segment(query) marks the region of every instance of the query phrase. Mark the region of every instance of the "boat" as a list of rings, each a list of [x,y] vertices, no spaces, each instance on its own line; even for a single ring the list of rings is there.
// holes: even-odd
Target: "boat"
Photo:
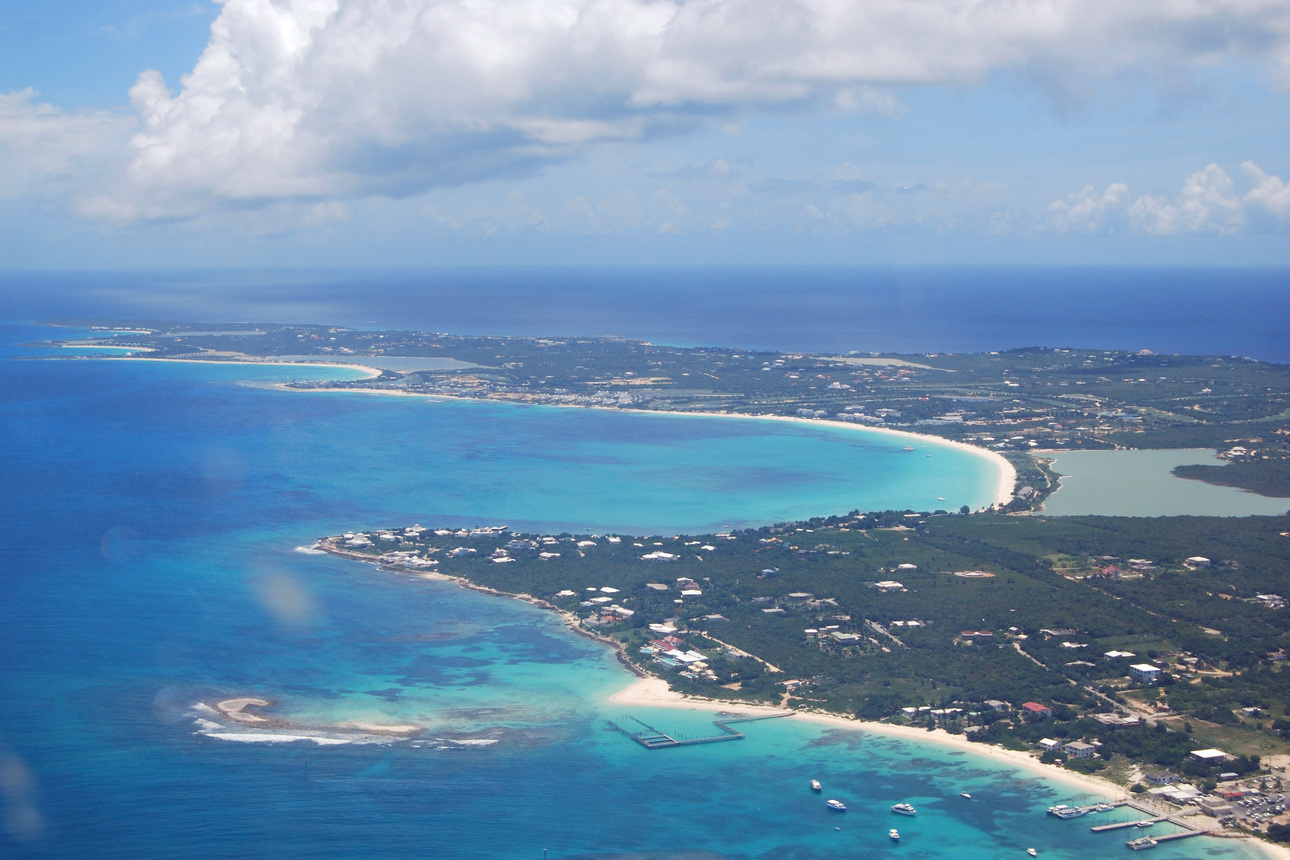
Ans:
[[[1063,819],[1068,819],[1081,817],[1089,813],[1090,808],[1086,807],[1073,807],[1066,804],[1061,804],[1047,808],[1047,813]]]
[[[965,799],[972,799],[972,795],[968,792],[964,791],[960,792],[960,796]]]
[[[912,446],[906,446],[904,449],[905,452],[911,452],[915,451],[914,447]]]
[[[890,807],[890,811],[894,813],[909,816],[913,816],[917,814],[915,808],[911,805],[907,803],[898,803]]]
[[[816,779],[812,779],[810,782],[810,787],[812,791],[819,792],[822,790],[822,786],[820,782]]]
[[[894,828],[889,830],[889,838],[894,842],[899,842],[900,836],[898,830]]]
[[[1032,857],[1037,857],[1037,851],[1034,847],[1026,849],[1026,853]]]
[[[1136,827],[1141,828],[1148,828],[1154,826],[1155,822],[1151,820],[1143,820],[1136,823]]]
[[[834,799],[830,799],[826,801],[826,806],[831,810],[845,812],[847,808],[845,804],[838,800]]]
[[[1150,837],[1142,837],[1125,842],[1126,846],[1133,850],[1142,850],[1156,847],[1160,842]]]

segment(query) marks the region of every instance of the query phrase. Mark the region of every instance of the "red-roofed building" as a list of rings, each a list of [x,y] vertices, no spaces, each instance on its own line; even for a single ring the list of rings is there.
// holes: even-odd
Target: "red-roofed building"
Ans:
[[[1046,718],[1052,716],[1052,711],[1050,707],[1034,702],[1025,702],[1021,707],[1024,713],[1039,718]]]

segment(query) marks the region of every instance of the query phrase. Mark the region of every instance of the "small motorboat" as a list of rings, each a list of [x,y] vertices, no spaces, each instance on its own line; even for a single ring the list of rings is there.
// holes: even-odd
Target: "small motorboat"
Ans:
[[[835,799],[830,799],[826,801],[826,805],[829,809],[834,811],[845,812],[847,809],[846,805],[840,801]]]
[[[960,796],[965,799],[972,799],[972,795],[968,792],[964,791],[960,792]]]
[[[1032,857],[1037,857],[1037,850],[1034,848],[1029,848],[1025,850],[1027,854]]]
[[[818,779],[812,779],[810,782],[810,787],[812,791],[818,792],[822,791],[822,786]]]
[[[898,830],[894,828],[889,830],[889,838],[894,842],[899,842],[900,836]]]

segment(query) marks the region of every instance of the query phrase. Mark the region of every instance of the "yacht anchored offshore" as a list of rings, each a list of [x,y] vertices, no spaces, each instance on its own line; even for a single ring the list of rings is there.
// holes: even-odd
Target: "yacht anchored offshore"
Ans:
[[[910,803],[898,803],[890,807],[891,812],[898,814],[909,816],[913,816],[917,814],[915,809]]]

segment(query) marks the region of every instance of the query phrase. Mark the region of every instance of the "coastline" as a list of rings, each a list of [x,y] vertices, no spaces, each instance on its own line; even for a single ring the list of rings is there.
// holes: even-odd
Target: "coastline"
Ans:
[[[972,742],[962,735],[953,735],[942,729],[931,730],[856,719],[813,711],[794,711],[792,719],[816,723],[829,728],[885,736],[913,743],[932,744],[988,759],[997,764],[1014,768],[1036,778],[1065,786],[1078,795],[1091,795],[1107,800],[1131,798],[1134,803],[1157,809],[1162,814],[1170,814],[1170,808],[1153,802],[1143,795],[1131,796],[1125,787],[1094,775],[1086,775],[1041,762],[1031,754],[984,743]],[[782,714],[785,708],[727,700],[690,696],[671,690],[664,678],[652,676],[640,678],[605,698],[603,703],[618,706],[653,707],[721,713],[737,712],[768,715]],[[1241,840],[1242,844],[1256,848],[1270,860],[1290,860],[1290,846],[1214,828],[1200,826],[1207,835]],[[1215,820],[1202,816],[1194,816],[1198,825],[1217,824]]]
[[[51,356],[39,357],[34,360],[48,360],[73,361],[77,360],[114,362],[121,361],[164,362],[194,364],[227,365],[253,365],[295,367],[325,367],[347,369],[363,372],[367,379],[379,377],[382,371],[367,365],[330,361],[306,362],[297,362],[274,360],[269,357],[256,357],[250,361],[231,357],[195,358],[173,358],[129,355],[131,356],[94,355],[92,356]]]
[[[1078,795],[1090,795],[1109,800],[1130,799],[1128,788],[1095,775],[1082,774],[1044,763],[1029,753],[978,742],[938,729],[932,730],[857,719],[837,714],[731,700],[692,696],[672,690],[665,678],[650,674],[627,659],[623,642],[584,629],[574,614],[527,593],[512,593],[476,584],[465,578],[433,571],[413,570],[383,563],[375,557],[343,549],[322,538],[313,548],[342,559],[366,562],[387,571],[454,584],[465,589],[499,597],[515,599],[555,613],[567,630],[613,648],[619,664],[636,676],[635,680],[601,700],[603,705],[665,708],[728,714],[732,712],[770,716],[792,711],[792,718],[839,730],[865,732],[915,743],[928,743],[977,756],[1048,782],[1060,784]],[[1217,828],[1215,819],[1201,818],[1195,822],[1203,832],[1217,837],[1235,838],[1255,848],[1270,860],[1290,860],[1290,847]],[[1132,797],[1132,801],[1166,815],[1176,812],[1141,795]],[[225,705],[251,701],[244,699],[221,703]]]
[[[586,409],[635,414],[677,417],[722,418],[781,422],[843,429],[860,433],[871,433],[921,442],[954,449],[982,459],[994,466],[996,477],[989,504],[1004,507],[1013,500],[1017,479],[1016,468],[1002,455],[967,443],[901,429],[861,425],[830,419],[807,418],[766,413],[738,413],[726,411],[698,412],[558,404],[536,404],[502,398],[484,398],[367,388],[337,388],[319,387],[304,389],[294,388],[282,383],[273,383],[270,387],[278,390],[300,392],[361,393],[385,396],[415,397],[436,400],[547,406],[557,408]],[[95,356],[87,359],[101,361],[167,361],[187,363],[236,364],[282,366],[331,367],[359,370],[368,374],[367,379],[379,377],[382,371],[367,365],[336,362],[296,362],[274,361],[270,356],[244,359],[155,358],[140,356]]]
[[[940,729],[930,732],[924,729],[850,718],[839,715],[794,709],[794,719],[816,723],[830,728],[871,733],[918,743],[932,743],[955,750],[960,750],[1024,770],[1036,776],[1065,785],[1081,793],[1112,799],[1124,796],[1127,792],[1123,786],[1098,777],[1085,775],[1042,763],[1030,754],[988,744],[972,742],[962,735],[954,735]],[[786,708],[727,700],[688,696],[670,689],[665,679],[657,677],[640,678],[606,698],[606,703],[618,706],[655,707],[715,712],[736,710],[742,712],[761,714],[782,713]]]
[[[660,410],[583,405],[532,403],[501,398],[483,398],[380,389],[360,388],[331,388],[321,387],[298,389],[279,383],[270,386],[279,390],[298,392],[360,393],[382,396],[410,397],[447,401],[463,401],[563,409],[597,410],[617,413],[672,417],[737,419],[755,421],[775,421],[816,427],[822,426],[860,433],[870,433],[903,438],[910,442],[918,441],[955,449],[987,461],[996,468],[996,476],[990,505],[1005,506],[1013,500],[1017,479],[1016,468],[1002,455],[967,443],[900,429],[861,425],[829,419],[808,418],[767,413],[740,413],[725,411],[704,412]]]

